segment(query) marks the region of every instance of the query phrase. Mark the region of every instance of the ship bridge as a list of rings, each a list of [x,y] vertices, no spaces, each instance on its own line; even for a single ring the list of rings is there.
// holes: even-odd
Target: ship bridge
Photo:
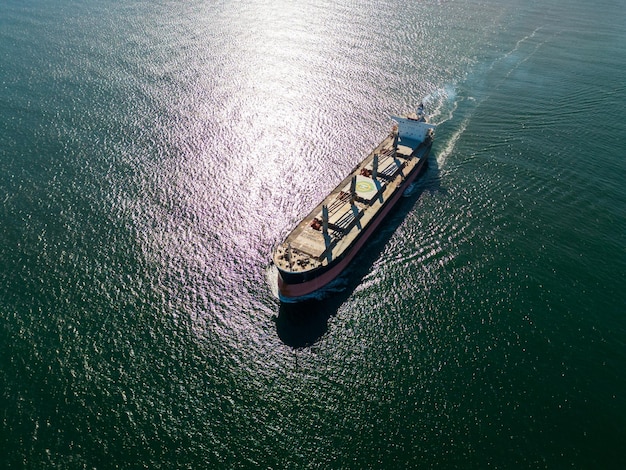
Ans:
[[[414,114],[406,117],[392,116],[390,117],[398,123],[398,134],[401,144],[414,149],[428,138],[436,127],[436,125],[426,122],[423,116],[418,116]],[[416,141],[413,143],[409,142],[411,141]]]

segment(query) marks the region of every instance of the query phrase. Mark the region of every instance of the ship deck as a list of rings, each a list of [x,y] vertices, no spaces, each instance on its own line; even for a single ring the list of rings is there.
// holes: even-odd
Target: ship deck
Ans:
[[[284,271],[295,272],[304,272],[326,265],[343,254],[353,243],[360,234],[376,217],[390,198],[398,191],[407,176],[423,162],[419,155],[413,155],[421,142],[404,138],[398,145],[395,156],[393,150],[394,135],[391,134],[377,147],[307,216],[297,226],[277,249],[274,258],[275,265]],[[323,206],[328,209],[327,230],[324,230]],[[378,159],[376,175],[374,173],[374,160],[376,154]]]

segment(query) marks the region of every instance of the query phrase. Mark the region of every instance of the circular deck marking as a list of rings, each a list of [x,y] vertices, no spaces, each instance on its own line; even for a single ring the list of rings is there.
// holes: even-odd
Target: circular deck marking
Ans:
[[[374,191],[375,187],[373,183],[369,181],[358,181],[356,185],[356,191],[365,193]]]

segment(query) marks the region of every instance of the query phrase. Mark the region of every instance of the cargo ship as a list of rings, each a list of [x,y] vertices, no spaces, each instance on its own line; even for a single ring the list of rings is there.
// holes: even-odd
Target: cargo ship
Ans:
[[[281,300],[294,302],[305,298],[326,286],[341,274],[378,227],[403,194],[425,167],[433,142],[435,125],[428,122],[421,103],[417,112],[404,116],[391,116],[395,123],[389,135],[332,190],[287,236],[274,250],[273,261],[278,271],[278,289]]]

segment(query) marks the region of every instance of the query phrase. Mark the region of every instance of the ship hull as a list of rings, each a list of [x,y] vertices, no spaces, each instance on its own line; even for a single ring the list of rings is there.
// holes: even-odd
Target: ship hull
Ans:
[[[325,287],[339,276],[349,265],[353,259],[367,242],[388,214],[395,206],[404,192],[416,179],[425,168],[432,144],[431,140],[421,152],[420,161],[406,177],[403,183],[393,195],[386,201],[384,206],[370,222],[353,242],[349,248],[344,251],[342,255],[327,265],[304,273],[291,272],[278,269],[278,285],[280,298],[285,301],[297,301],[300,297],[305,297]]]

